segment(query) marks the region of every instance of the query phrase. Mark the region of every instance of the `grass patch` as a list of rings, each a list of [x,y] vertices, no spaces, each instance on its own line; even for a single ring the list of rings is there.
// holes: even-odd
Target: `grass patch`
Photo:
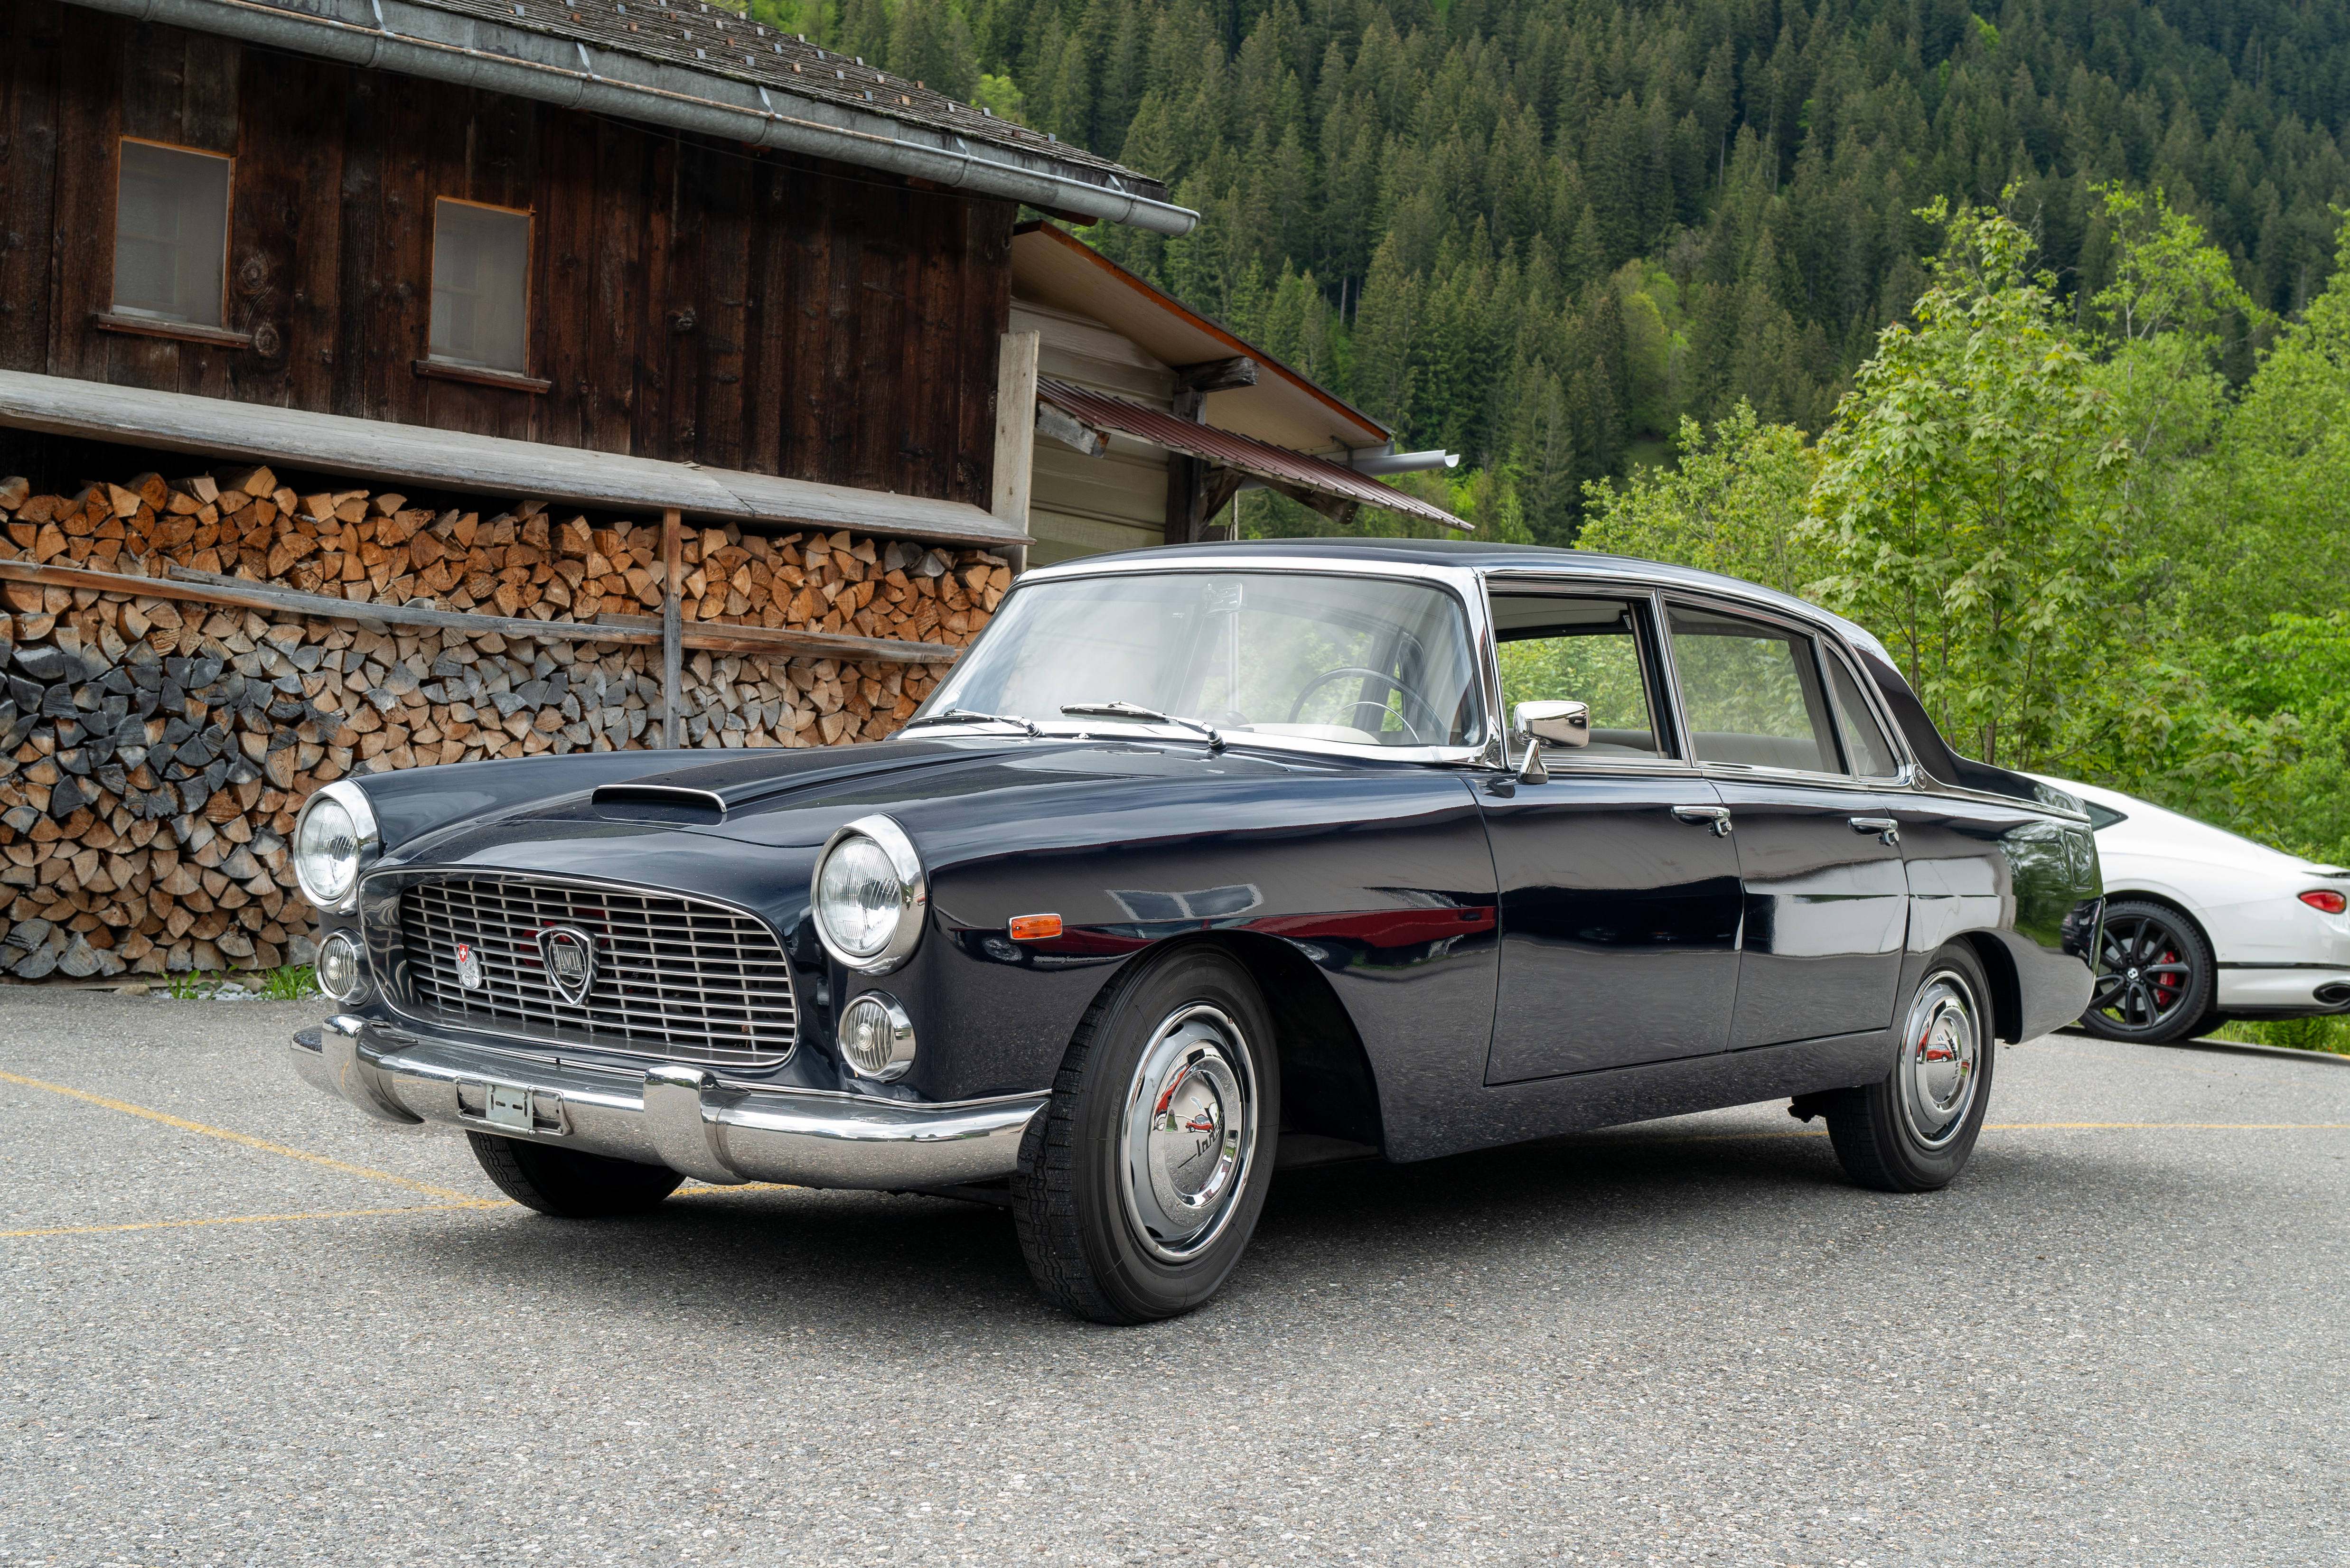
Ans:
[[[2230,1042],[2350,1055],[2350,1017],[2336,1016],[2286,1020],[2230,1022],[2210,1037]]]

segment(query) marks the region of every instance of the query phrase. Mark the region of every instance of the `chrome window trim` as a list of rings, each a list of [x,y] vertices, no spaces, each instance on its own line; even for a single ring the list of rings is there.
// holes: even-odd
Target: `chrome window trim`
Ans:
[[[502,1027],[426,1014],[411,1008],[404,930],[398,918],[400,895],[414,885],[444,880],[496,880],[548,885],[696,903],[752,922],[772,938],[783,958],[784,983],[793,1009],[792,1040],[775,1061],[750,1069],[765,1074],[780,1070],[797,1056],[805,1012],[787,943],[765,917],[748,908],[706,894],[612,879],[462,863],[385,867],[361,876],[357,888],[361,947],[377,977],[376,992],[387,1012],[422,1031],[459,1031],[498,1044],[490,1046],[526,1059],[541,1059],[527,1046],[543,1048],[547,1055],[569,1064],[575,1060],[563,1054],[565,1048],[629,1060],[659,1062],[683,1061],[603,1035],[516,1026],[504,1020],[487,1021]],[[389,922],[369,919],[367,905],[374,899],[389,899],[393,917]],[[743,1065],[687,1063],[714,1072]],[[386,950],[395,957],[392,964],[376,965],[375,961]]]

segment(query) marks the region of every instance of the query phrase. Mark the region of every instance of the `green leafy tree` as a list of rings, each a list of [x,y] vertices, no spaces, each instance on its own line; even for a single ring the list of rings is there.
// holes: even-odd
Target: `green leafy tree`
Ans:
[[[1872,628],[1887,643],[1947,736],[1988,762],[2051,766],[2096,718],[2080,705],[2115,703],[2114,667],[2140,624],[2137,607],[2120,592],[2128,538],[2125,482],[2133,452],[2048,275],[2030,272],[2031,235],[2002,213],[1937,202],[1921,215],[1950,232],[1912,326],[1888,327],[1825,439],[1814,505],[1838,569],[1818,586],[1824,600]]]
[[[1637,469],[1621,487],[1596,481],[1585,483],[1586,520],[1575,544],[1583,549],[1663,561],[1734,576],[1800,596],[1833,568],[1805,507],[1820,459],[1800,429],[1761,422],[1751,404],[1742,401],[1711,431],[1684,416],[1676,444],[1679,462],[1670,468]]]

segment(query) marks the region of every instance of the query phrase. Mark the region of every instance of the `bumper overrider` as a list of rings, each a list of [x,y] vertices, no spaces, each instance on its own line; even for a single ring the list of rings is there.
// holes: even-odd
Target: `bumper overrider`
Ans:
[[[536,1060],[350,1016],[296,1034],[290,1047],[296,1069],[307,1082],[380,1120],[402,1125],[432,1122],[671,1168],[703,1182],[733,1186],[753,1181],[883,1190],[949,1189],[999,1180],[1013,1173],[1025,1125],[1048,1097],[1044,1093],[948,1105],[906,1104],[835,1093],[724,1085],[704,1067],[659,1063],[639,1075]]]

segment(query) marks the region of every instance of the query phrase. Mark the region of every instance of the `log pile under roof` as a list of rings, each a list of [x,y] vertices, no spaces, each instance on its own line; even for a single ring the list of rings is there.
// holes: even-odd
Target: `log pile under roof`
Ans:
[[[661,744],[662,527],[556,515],[534,501],[502,508],[411,508],[402,495],[353,490],[297,494],[265,468],[165,480],[153,472],[55,495],[0,479],[0,648],[8,682],[0,708],[0,970],[27,979],[277,967],[308,961],[311,919],[292,876],[288,842],[297,808],[317,785],[351,774],[509,756]],[[731,528],[685,532],[680,543],[682,743],[705,748],[830,744],[886,738],[908,717],[1009,587],[1009,566],[993,555],[837,533],[760,536]]]

